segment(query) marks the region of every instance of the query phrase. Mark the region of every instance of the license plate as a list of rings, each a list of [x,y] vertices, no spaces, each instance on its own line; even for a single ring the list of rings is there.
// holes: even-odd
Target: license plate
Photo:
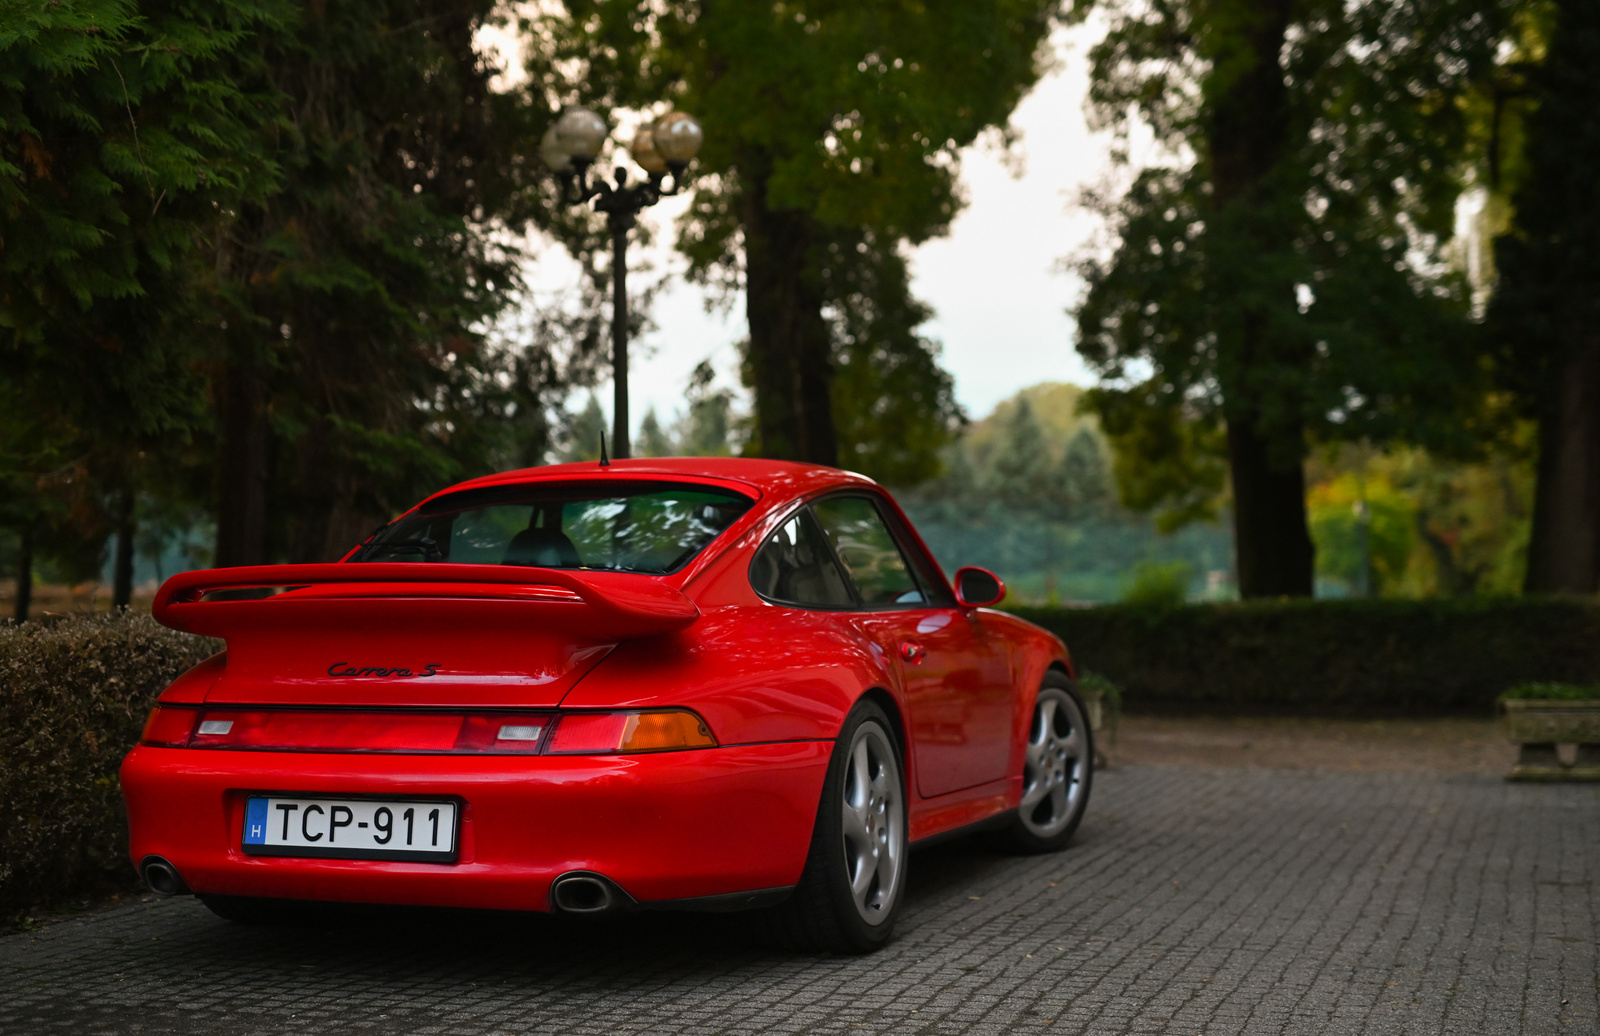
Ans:
[[[242,850],[251,855],[363,859],[399,859],[426,862],[454,862],[457,856],[457,803],[445,800],[354,799],[263,795],[248,798],[242,840]]]

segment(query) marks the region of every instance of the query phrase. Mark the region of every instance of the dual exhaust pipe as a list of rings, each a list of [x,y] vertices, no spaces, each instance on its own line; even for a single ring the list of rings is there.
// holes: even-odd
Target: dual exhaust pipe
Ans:
[[[636,901],[606,876],[592,872],[574,871],[560,876],[551,885],[551,905],[554,910],[566,914],[595,915],[637,907]],[[139,867],[141,876],[152,891],[163,898],[191,894],[191,891],[174,865],[163,857],[152,855],[144,858]]]
[[[552,909],[557,912],[568,914],[594,915],[636,908],[638,903],[610,879],[598,873],[585,871],[574,871],[561,875],[552,883],[550,896]]]
[[[167,860],[159,856],[152,855],[144,858],[139,867],[141,876],[153,892],[162,897],[169,897],[192,894],[190,890],[175,867]]]

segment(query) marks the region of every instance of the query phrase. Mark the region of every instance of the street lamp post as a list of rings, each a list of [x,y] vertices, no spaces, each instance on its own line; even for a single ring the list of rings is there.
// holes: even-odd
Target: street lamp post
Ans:
[[[576,205],[593,201],[595,210],[606,213],[613,246],[613,311],[612,332],[614,395],[612,454],[621,460],[631,456],[628,399],[628,348],[626,276],[627,236],[643,209],[681,190],[685,170],[700,148],[704,133],[695,118],[677,111],[640,127],[629,148],[647,178],[630,186],[628,170],[619,164],[610,183],[600,176],[591,181],[588,174],[609,133],[605,120],[585,107],[568,108],[545,134],[540,147],[541,160],[560,178],[563,202]],[[670,187],[664,184],[670,173]]]

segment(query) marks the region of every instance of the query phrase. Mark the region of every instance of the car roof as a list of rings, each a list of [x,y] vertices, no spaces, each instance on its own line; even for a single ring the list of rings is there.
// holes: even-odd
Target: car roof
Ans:
[[[492,474],[453,485],[433,496],[467,489],[516,483],[581,479],[591,481],[614,477],[630,479],[645,478],[682,478],[705,479],[734,484],[757,490],[762,498],[792,499],[830,488],[851,486],[876,487],[877,483],[861,475],[828,466],[789,461],[732,457],[671,457],[618,460],[604,466],[595,461],[589,461],[532,467]]]

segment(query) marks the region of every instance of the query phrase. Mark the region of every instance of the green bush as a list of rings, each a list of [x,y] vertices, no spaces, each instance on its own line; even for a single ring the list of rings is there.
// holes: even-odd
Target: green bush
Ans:
[[[1193,575],[1193,567],[1185,560],[1166,562],[1143,561],[1135,565],[1131,578],[1120,597],[1124,604],[1149,608],[1175,608],[1185,603]]]
[[[144,614],[71,619],[52,624],[0,625],[0,915],[129,886],[135,877],[126,855],[126,822],[117,776],[122,758],[135,743],[154,699],[173,678],[219,648],[219,643],[167,629]]]
[[[1159,607],[1116,605],[1086,609],[1013,609],[1018,614],[1062,636],[1079,666],[1104,674],[1122,687],[1126,711],[1347,716],[1492,714],[1497,696],[1507,687],[1529,682],[1600,683],[1600,603],[1576,598],[1461,598],[1428,600],[1262,601]]]
[[[1104,716],[1104,723],[1110,738],[1114,742],[1122,711],[1123,695],[1120,686],[1102,674],[1091,670],[1079,669],[1076,682],[1079,691],[1100,695]]]
[[[1525,682],[1511,688],[1499,695],[1499,701],[1516,700],[1573,701],[1586,701],[1600,699],[1600,685],[1589,685],[1585,686],[1565,683],[1547,682]]]

